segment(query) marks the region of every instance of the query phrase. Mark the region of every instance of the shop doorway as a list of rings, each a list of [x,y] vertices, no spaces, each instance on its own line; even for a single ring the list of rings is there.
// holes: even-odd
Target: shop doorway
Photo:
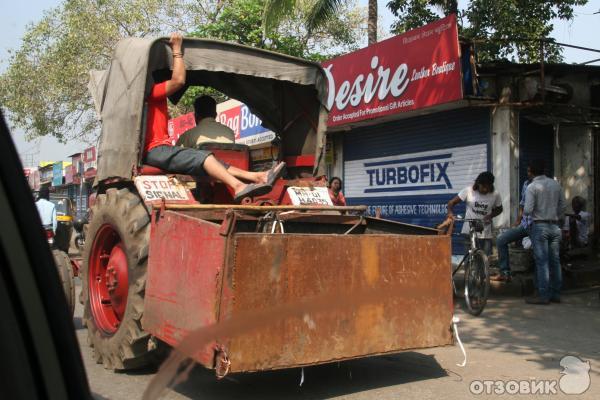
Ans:
[[[522,115],[519,120],[519,191],[527,177],[527,167],[530,161],[538,159],[544,159],[546,168],[546,175],[550,177],[554,177],[554,127],[549,124],[539,124],[530,120]]]

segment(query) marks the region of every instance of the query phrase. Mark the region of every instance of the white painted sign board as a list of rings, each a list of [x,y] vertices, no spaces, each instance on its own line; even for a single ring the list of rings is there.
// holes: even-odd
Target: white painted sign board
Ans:
[[[304,205],[327,206],[333,206],[327,187],[288,187],[287,192],[293,205]]]

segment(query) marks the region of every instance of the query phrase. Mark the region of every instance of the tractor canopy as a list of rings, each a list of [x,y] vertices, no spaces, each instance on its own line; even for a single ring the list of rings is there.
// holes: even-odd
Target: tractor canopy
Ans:
[[[262,125],[276,133],[281,139],[281,150],[284,156],[315,155],[313,175],[324,175],[324,150],[326,125],[328,113],[326,108],[327,88],[326,77],[320,65],[309,61],[277,53],[231,43],[205,39],[185,38],[183,43],[184,59],[187,73],[185,87],[169,99],[176,104],[189,86],[208,86],[244,103],[262,120]],[[130,180],[136,166],[141,164],[146,122],[145,100],[155,82],[166,80],[172,67],[172,55],[167,38],[127,38],[118,42],[108,71],[91,71],[89,87],[102,126],[97,170],[96,183],[111,178]]]

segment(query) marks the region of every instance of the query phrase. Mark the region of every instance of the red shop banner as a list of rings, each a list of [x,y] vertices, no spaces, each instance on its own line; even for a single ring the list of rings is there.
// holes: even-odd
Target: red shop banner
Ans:
[[[330,109],[328,125],[332,127],[423,108],[462,99],[462,88],[457,23],[454,14],[435,22],[383,41],[371,46],[322,63],[328,78],[328,105]]]

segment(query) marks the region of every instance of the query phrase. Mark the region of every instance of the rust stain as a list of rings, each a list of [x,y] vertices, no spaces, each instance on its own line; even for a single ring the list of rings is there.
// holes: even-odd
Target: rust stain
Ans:
[[[316,324],[309,314],[304,314],[303,319],[303,320],[311,331],[316,329]]]
[[[380,274],[380,268],[379,270],[380,263],[378,250],[378,246],[373,241],[374,238],[364,236],[360,242],[361,250],[362,271],[367,282],[370,286],[374,286],[378,282]]]
[[[354,321],[354,328],[359,338],[368,340],[372,329],[386,319],[383,305],[378,303],[367,303],[358,307]]]
[[[280,281],[281,275],[281,266],[284,256],[282,249],[279,247],[272,252],[272,260],[269,277],[272,283]]]

